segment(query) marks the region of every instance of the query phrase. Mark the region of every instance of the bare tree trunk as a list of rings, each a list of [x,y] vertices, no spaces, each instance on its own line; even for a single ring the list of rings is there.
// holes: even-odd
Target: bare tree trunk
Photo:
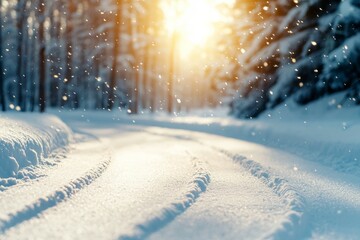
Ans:
[[[151,113],[154,113],[156,110],[157,91],[158,85],[157,76],[152,72],[151,72],[149,80],[150,80],[151,85],[150,89],[151,87],[150,103],[150,109]],[[158,59],[157,54],[154,54],[151,59],[150,66],[150,67],[156,71],[158,70],[157,59]]]
[[[134,10],[135,9],[131,8],[132,12],[131,11],[130,24],[130,30],[131,38],[130,49],[130,53],[132,57],[133,58],[131,62],[132,70],[132,80],[134,81],[133,90],[133,91],[131,95],[131,100],[130,109],[132,114],[136,114],[138,113],[139,93],[139,78],[137,61],[138,61],[138,56],[136,52],[135,42],[136,40],[136,33],[137,35],[135,23],[133,22],[134,14]]]
[[[90,12],[91,19],[90,17],[91,24],[90,28],[93,29],[95,37],[92,38],[91,45],[93,48],[93,53],[90,55],[94,56],[90,58],[91,70],[92,68],[91,78],[89,82],[90,90],[88,94],[89,101],[93,98],[92,102],[89,102],[89,108],[91,105],[91,108],[96,109],[99,107],[99,102],[97,91],[98,93],[97,86],[99,85],[100,73],[100,54],[97,49],[99,47],[99,43],[102,41],[98,38],[100,38],[96,30],[97,28],[98,21],[100,21],[100,15],[96,8],[91,7],[88,9],[92,12]]]
[[[121,20],[122,22],[122,12],[123,2],[122,0],[118,0],[116,1],[117,9],[114,25],[114,38],[113,42],[114,46],[113,51],[113,60],[111,70],[110,83],[109,88],[108,109],[112,109],[114,105],[116,97],[115,91],[117,87],[117,82],[118,64],[117,60],[120,52],[120,30],[122,25]]]
[[[32,59],[33,60],[29,62],[29,69],[28,82],[30,86],[29,87],[29,99],[30,111],[33,112],[35,111],[36,93],[36,88],[35,69],[35,63],[37,58],[35,50],[36,42],[36,36],[35,32],[34,32],[30,41],[32,47],[29,48],[29,52],[28,52],[30,59]],[[31,26],[34,28],[34,25]]]
[[[176,41],[177,39],[176,32],[174,32],[171,39],[170,46],[169,66],[168,79],[167,85],[168,89],[168,97],[167,95],[168,106],[167,104],[168,109],[167,109],[169,114],[172,114],[174,110],[173,109],[173,97],[174,99],[173,92],[173,84],[175,80],[175,61]]]
[[[23,55],[23,50],[24,28],[25,14],[26,4],[26,0],[18,0],[17,7],[17,29],[18,33],[17,40],[17,62],[16,71],[18,86],[17,101],[17,105],[21,107],[22,111],[24,111],[24,89],[25,81],[26,81],[24,72],[22,71]]]
[[[78,26],[78,34],[79,46],[80,52],[78,57],[79,59],[79,64],[77,77],[78,81],[79,79],[77,88],[78,102],[77,107],[84,109],[86,105],[87,96],[86,92],[89,90],[87,89],[89,78],[89,69],[87,59],[87,52],[90,48],[88,42],[89,41],[88,37],[83,36],[83,33],[90,31],[90,23],[86,19],[93,17],[88,15],[89,10],[89,6],[87,1],[82,1],[81,4],[82,5],[81,10],[81,18],[82,25]]]
[[[149,92],[150,96],[149,95],[150,101],[150,110],[153,114],[156,110],[157,106],[157,100],[158,92],[160,92],[158,88],[158,78],[159,74],[153,72],[155,71],[155,72],[159,71],[159,66],[158,64],[160,57],[158,53],[159,46],[158,37],[159,30],[160,14],[159,12],[160,10],[158,5],[160,1],[156,0],[154,4],[157,4],[152,7],[153,31],[153,39],[154,43],[153,48],[154,48],[152,52],[153,52],[148,64],[149,64],[149,74],[150,88]]]
[[[61,73],[60,75],[61,67],[60,65],[61,61],[61,51],[60,53],[61,44],[60,40],[61,36],[61,12],[60,7],[58,1],[54,1],[53,4],[50,19],[50,40],[56,44],[52,44],[51,50],[49,53],[51,61],[50,72],[50,88],[49,86],[50,92],[49,99],[51,107],[55,107],[59,106],[60,85],[60,81]]]
[[[151,103],[150,105],[149,100],[151,97],[151,86],[149,86],[152,76],[151,62],[152,58],[152,51],[151,51],[153,46],[155,27],[155,14],[154,14],[157,7],[158,2],[157,1],[153,1],[150,3],[146,3],[148,4],[146,9],[147,13],[144,24],[144,33],[147,34],[147,41],[145,49],[144,64],[143,86],[142,99],[142,106],[144,109],[151,108]]]
[[[61,106],[69,105],[67,104],[70,99],[71,95],[70,94],[71,91],[70,86],[73,80],[73,71],[72,67],[73,61],[73,45],[72,47],[73,42],[72,40],[73,34],[73,30],[72,15],[75,10],[75,8],[74,4],[72,0],[68,0],[67,3],[66,24],[66,60],[64,85],[63,89]]]
[[[4,73],[3,60],[2,41],[2,29],[4,29],[1,26],[0,31],[0,99],[1,109],[2,111],[6,111],[6,104],[4,86]],[[2,4],[2,0],[0,0],[0,25],[2,26],[2,19],[3,21],[1,9]]]
[[[23,90],[22,89],[21,94],[23,94],[22,101],[20,104],[21,110],[22,112],[26,112],[28,103],[27,102],[27,98],[28,92],[27,83],[29,79],[28,80],[27,69],[27,64],[29,61],[28,54],[27,56],[27,51],[29,47],[29,40],[28,26],[26,26],[23,33],[24,35],[23,40],[24,38],[23,48],[22,53],[23,51],[24,55],[21,62],[21,74],[23,79],[22,84],[21,86]]]
[[[45,44],[44,33],[45,11],[45,1],[43,0],[39,0],[38,13],[39,11],[39,27],[38,40],[40,45],[39,58],[39,108],[40,112],[45,112],[46,104],[46,96],[45,92],[46,78],[46,53]]]

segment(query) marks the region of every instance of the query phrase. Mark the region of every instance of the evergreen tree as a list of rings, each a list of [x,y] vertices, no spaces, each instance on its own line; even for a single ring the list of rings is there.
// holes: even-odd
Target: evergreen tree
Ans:
[[[355,1],[341,1],[337,0],[329,1],[320,0],[308,1],[300,1],[296,4],[278,0],[256,5],[251,4],[247,5],[249,13],[252,15],[246,23],[238,23],[248,29],[248,33],[242,36],[239,40],[243,50],[238,56],[239,66],[237,74],[239,79],[238,84],[238,97],[232,102],[233,112],[237,117],[253,118],[257,116],[265,110],[276,106],[292,96],[297,103],[305,104],[328,94],[343,91],[347,92],[345,101],[359,102],[359,73],[354,66],[359,60],[359,36],[355,36],[359,30],[360,23],[359,4]]]

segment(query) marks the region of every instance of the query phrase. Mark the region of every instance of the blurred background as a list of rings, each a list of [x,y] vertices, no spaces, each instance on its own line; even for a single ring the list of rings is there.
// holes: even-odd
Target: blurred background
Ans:
[[[290,100],[301,106],[331,94],[338,94],[336,100],[329,102],[329,106],[336,109],[360,104],[360,71],[357,65],[360,61],[360,0],[282,0],[266,1],[234,0],[89,0],[11,0],[7,1],[1,0],[0,75],[0,104],[2,111],[44,111],[48,108],[63,109],[119,110],[134,114],[148,112],[167,112],[171,114],[203,108],[229,107],[229,113],[240,118],[255,118],[265,111],[283,105]]]

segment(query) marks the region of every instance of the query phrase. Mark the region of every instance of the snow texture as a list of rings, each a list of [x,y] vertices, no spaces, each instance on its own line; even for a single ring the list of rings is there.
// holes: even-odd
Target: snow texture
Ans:
[[[169,118],[158,117],[157,121],[147,122],[145,117],[141,117],[136,120],[137,124],[153,125],[164,126],[174,128],[188,129],[220,135],[253,142],[280,149],[291,153],[311,161],[320,163],[333,169],[340,172],[350,173],[356,175],[360,175],[360,139],[357,134],[360,130],[359,118],[360,112],[354,108],[347,109],[343,108],[338,109],[337,106],[342,102],[343,94],[337,94],[339,95],[329,96],[302,108],[289,99],[285,104],[266,112],[257,120],[245,120],[241,121],[222,117],[215,117],[209,118],[189,116],[173,118],[169,123]]]
[[[100,164],[95,168],[91,170],[83,176],[76,179],[72,181],[66,185],[55,191],[51,194],[42,198],[38,199],[37,201],[30,204],[23,209],[13,214],[7,219],[0,219],[0,233],[5,233],[9,229],[18,225],[25,221],[30,219],[34,217],[48,209],[53,207],[62,202],[68,199],[79,191],[86,186],[89,185],[99,177],[107,168],[110,163],[110,159]]]
[[[7,114],[0,117],[0,186],[4,187],[15,184],[17,179],[26,177],[26,171],[22,171],[26,168],[30,168],[46,162],[44,159],[50,157],[55,150],[66,147],[71,140],[72,132],[59,118],[51,115],[40,115],[36,114],[32,115],[28,114]]]
[[[6,191],[0,192],[0,235],[6,239],[27,239],[31,237],[39,239],[61,238],[72,239],[187,239],[191,238],[208,239],[320,239],[351,239],[359,235],[356,223],[360,216],[357,210],[360,202],[359,179],[360,168],[357,159],[359,155],[359,112],[357,108],[324,110],[329,102],[336,105],[342,95],[335,99],[329,98],[312,104],[303,109],[286,101],[287,107],[278,107],[253,121],[240,121],[212,112],[213,117],[190,116],[131,116],[118,112],[63,112],[58,114],[75,131],[88,134],[87,142],[75,144],[74,149],[56,168],[49,167],[46,175],[42,178],[13,186]]]
[[[193,177],[193,180],[189,182],[188,187],[189,190],[184,194],[183,198],[173,203],[169,206],[164,208],[159,216],[155,215],[154,217],[149,219],[144,223],[138,226],[136,232],[133,236],[122,236],[118,238],[121,240],[130,240],[143,239],[149,236],[153,233],[157,231],[176,218],[176,217],[184,212],[193,205],[203,192],[205,192],[211,180],[209,171],[207,171],[204,163],[194,158],[194,168],[197,170]]]
[[[233,155],[230,153],[225,151],[221,151],[226,155],[231,158],[237,163],[238,163],[250,172],[254,176],[258,178],[266,184],[277,195],[282,198],[285,204],[288,209],[287,216],[283,222],[281,227],[274,232],[270,234],[267,238],[281,239],[291,239],[295,237],[298,238],[304,238],[309,237],[309,232],[306,230],[309,229],[307,221],[306,202],[304,198],[301,193],[297,191],[295,187],[291,186],[286,179],[277,176],[273,174],[268,170],[260,164],[255,161],[247,159],[246,157],[238,155]]]

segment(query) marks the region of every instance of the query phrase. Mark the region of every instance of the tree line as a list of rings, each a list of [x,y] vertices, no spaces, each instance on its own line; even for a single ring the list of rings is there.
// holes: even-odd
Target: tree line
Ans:
[[[140,105],[151,110],[155,109],[156,102],[151,100],[150,95],[154,93],[160,85],[155,78],[166,70],[166,66],[162,69],[158,61],[166,57],[159,46],[166,44],[165,40],[160,38],[158,33],[162,15],[157,1],[107,0],[83,0],[79,1],[71,0],[48,1],[42,0],[21,0],[5,1],[1,0],[0,65],[0,104],[3,111],[14,109],[20,111],[38,111],[43,112],[47,107],[75,109],[112,109],[128,106],[129,112],[138,113]]]
[[[326,95],[344,91],[344,98],[334,106],[340,108],[344,105],[360,104],[360,74],[356,66],[360,59],[359,49],[360,7],[356,0],[272,1],[248,1],[236,0],[231,8],[219,5],[219,11],[232,18],[229,22],[217,23],[217,38],[209,39],[210,44],[189,56],[190,65],[197,69],[195,74],[176,60],[181,49],[176,49],[176,41],[165,33],[165,16],[161,4],[162,0],[59,0],[55,1],[35,0],[0,0],[1,9],[0,14],[1,27],[0,34],[0,110],[33,111],[43,111],[47,108],[80,109],[100,109],[104,110],[123,109],[130,113],[138,113],[144,110],[152,111],[161,110],[172,113],[190,106],[201,107],[206,105],[230,104],[232,113],[239,118],[253,118],[291,98],[298,104],[306,104]],[[206,53],[205,61],[200,61],[198,55]],[[178,73],[181,67],[186,74],[182,76]]]

